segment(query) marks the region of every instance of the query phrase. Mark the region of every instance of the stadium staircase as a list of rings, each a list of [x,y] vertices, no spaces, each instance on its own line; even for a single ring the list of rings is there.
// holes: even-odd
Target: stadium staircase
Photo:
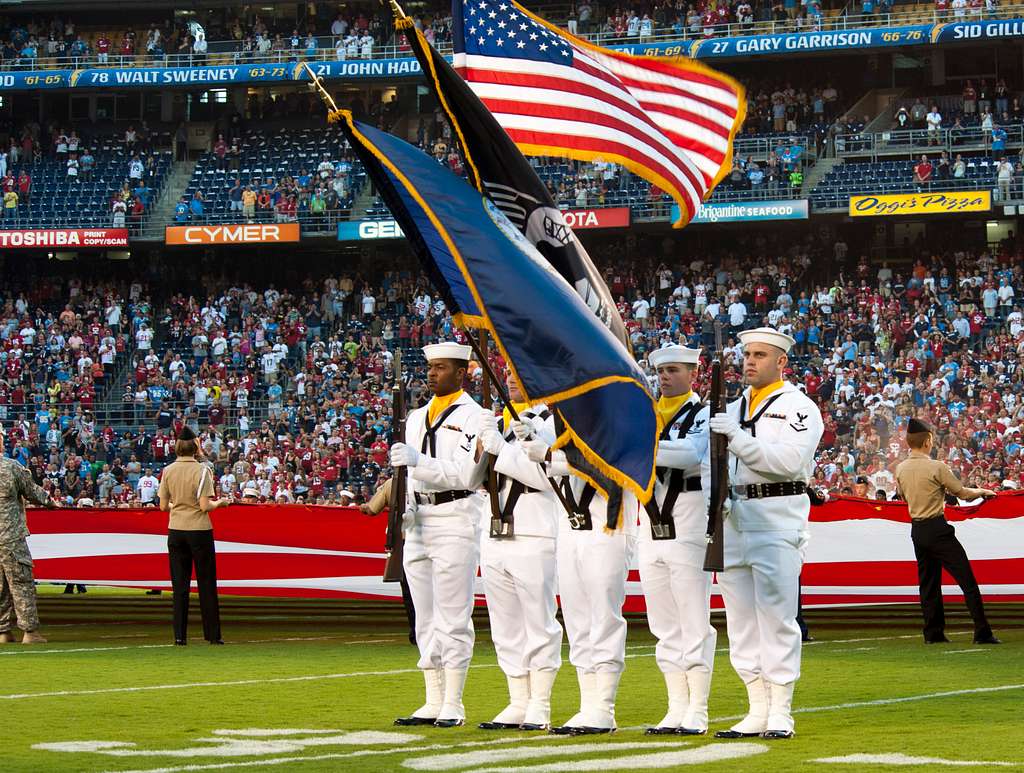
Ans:
[[[818,161],[807,171],[800,193],[801,197],[805,198],[809,198],[811,193],[814,189],[832,170],[836,166],[842,163],[842,160],[832,157],[819,157]]]
[[[356,221],[367,218],[368,212],[376,207],[377,198],[375,189],[372,183],[367,182],[362,188],[353,201],[351,212],[351,220]]]
[[[172,165],[161,193],[150,211],[146,226],[140,236],[141,240],[156,241],[163,241],[165,224],[172,222],[176,204],[184,193],[191,178],[197,162],[196,160],[186,160],[184,161],[175,161]]]

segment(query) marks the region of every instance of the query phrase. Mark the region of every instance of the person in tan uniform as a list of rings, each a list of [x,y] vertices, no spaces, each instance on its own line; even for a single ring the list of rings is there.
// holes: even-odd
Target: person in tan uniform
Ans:
[[[170,513],[168,525],[168,547],[173,597],[173,621],[175,645],[186,646],[191,576],[195,569],[205,639],[211,644],[222,645],[216,579],[216,566],[213,528],[209,513],[231,503],[230,498],[214,499],[214,473],[201,461],[203,453],[192,430],[185,426],[178,435],[175,446],[176,460],[163,471],[158,492],[161,510]]]
[[[911,418],[908,424],[906,438],[910,451],[910,456],[896,467],[896,477],[900,493],[907,503],[912,523],[911,534],[918,566],[921,605],[924,618],[924,640],[926,644],[949,642],[944,632],[945,621],[941,588],[941,571],[945,568],[959,585],[974,623],[974,644],[1001,644],[993,634],[986,617],[980,591],[964,549],[956,537],[954,527],[944,519],[945,496],[949,494],[963,499],[990,498],[997,494],[990,489],[965,487],[945,463],[931,458],[930,454],[934,446],[934,434],[925,422]]]
[[[387,508],[391,498],[392,479],[389,478],[376,490],[369,501],[358,506],[361,513],[375,517]],[[407,580],[403,572],[400,582],[403,604],[406,613],[409,626],[409,632],[408,637],[411,644],[416,645],[415,625],[416,615]]]

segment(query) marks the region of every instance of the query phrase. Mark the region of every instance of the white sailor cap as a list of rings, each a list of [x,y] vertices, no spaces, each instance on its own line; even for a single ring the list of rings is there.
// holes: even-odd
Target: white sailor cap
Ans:
[[[759,328],[743,331],[738,334],[741,343],[745,345],[752,343],[762,343],[771,345],[781,349],[784,353],[788,353],[790,349],[795,343],[794,338],[773,328],[767,327],[761,327]]]
[[[423,351],[427,361],[442,359],[450,359],[467,361],[471,358],[472,350],[470,346],[451,342],[445,342],[441,343],[428,345],[423,347]]]
[[[652,367],[658,367],[669,363],[698,364],[701,352],[701,348],[693,349],[679,345],[670,345],[651,351],[648,355],[648,361]]]

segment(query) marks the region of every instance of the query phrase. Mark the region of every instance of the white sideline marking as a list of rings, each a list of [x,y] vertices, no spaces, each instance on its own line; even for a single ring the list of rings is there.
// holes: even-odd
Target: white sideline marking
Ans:
[[[514,743],[522,743],[526,740],[535,741],[552,741],[571,740],[572,736],[534,736],[527,739],[520,735],[513,737],[483,741],[464,742],[455,744],[432,744],[419,747],[407,747],[378,750],[361,750],[353,752],[332,753],[310,756],[294,756],[244,762],[231,762],[199,764],[159,768],[149,768],[124,771],[117,771],[117,773],[182,773],[188,771],[195,771],[258,766],[273,766],[298,762],[311,762],[408,753],[439,751],[449,751],[454,748],[467,747],[475,747]]]
[[[878,647],[857,647],[855,648],[842,648],[832,651],[833,653],[848,652],[853,652],[874,651],[878,649]]]
[[[146,645],[127,645],[108,647],[91,647],[52,649],[39,648],[35,649],[23,649],[0,651],[0,656],[5,656],[76,653],[142,649],[167,648],[174,646],[170,644],[150,644]],[[242,640],[235,642],[228,642],[229,645],[260,643],[268,643],[329,640],[344,639],[344,636],[321,635],[323,636],[269,638],[263,639]],[[344,646],[383,643],[390,643],[392,639],[372,639],[370,640],[357,640],[340,642]],[[148,634],[139,634],[139,636],[148,636]]]
[[[899,697],[824,706],[794,708],[791,713],[814,713],[855,708],[897,704],[938,698],[1024,689],[1024,684],[1013,684],[1000,686],[965,689]],[[714,718],[710,722],[722,722],[742,719],[745,714]]]
[[[175,645],[171,644],[154,644],[150,645],[130,645],[106,647],[92,647],[76,648],[54,649],[24,649],[0,651],[0,656],[43,655],[52,655],[89,652],[104,652],[143,649],[164,648],[169,648]]]
[[[898,752],[888,754],[855,754],[810,760],[815,763],[852,764],[870,764],[904,766],[942,765],[947,766],[967,766],[1016,767],[1019,763],[1000,761],[963,761],[938,758],[909,756]]]
[[[415,758],[403,761],[402,766],[410,769],[424,771],[443,771],[480,765],[524,760],[557,755],[571,755],[605,751],[609,752],[631,750],[645,748],[680,747],[680,741],[669,743],[651,743],[639,742],[617,743],[584,743],[552,749],[538,746],[528,747],[516,747],[509,749],[495,749],[466,753],[457,753]]]
[[[213,682],[202,682],[92,689],[84,690],[69,690],[33,693],[0,694],[0,700],[16,700],[29,698],[62,697],[181,689],[292,683],[350,678],[390,676],[421,672],[420,668],[409,668],[384,671],[346,672],[326,674]],[[498,664],[471,664],[472,669],[485,669],[498,668]]]
[[[977,648],[958,650],[947,650],[942,653],[946,655],[953,654],[986,654],[991,651],[981,648]]]
[[[616,770],[661,769],[687,765],[695,765],[753,756],[768,751],[768,747],[764,744],[742,743],[715,743],[695,748],[678,751],[662,752],[607,759],[591,759],[557,762],[532,766],[498,767],[477,769],[473,773],[575,773],[579,771],[593,771],[595,767],[603,771]]]

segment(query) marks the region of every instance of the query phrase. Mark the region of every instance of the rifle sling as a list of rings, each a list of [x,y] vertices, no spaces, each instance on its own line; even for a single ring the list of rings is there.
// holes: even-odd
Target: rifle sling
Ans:
[[[686,479],[682,470],[660,466],[657,470],[658,477],[664,482],[666,473],[668,474],[668,488],[662,504],[659,509],[654,495],[644,506],[652,525],[652,531],[655,531],[654,526],[658,524],[666,525],[672,522],[674,506],[678,497],[686,488]],[[703,404],[699,401],[684,404],[662,430],[659,440],[671,440],[670,431],[673,426],[682,416],[686,414],[678,433],[678,438],[684,438],[690,430]]]
[[[784,394],[783,392],[776,392],[764,401],[760,406],[754,416],[749,419],[744,419],[747,413],[747,399],[746,395],[741,397],[739,415],[740,419],[739,424],[742,429],[749,431],[752,437],[756,437],[756,424],[772,404]],[[734,467],[734,472],[738,469],[739,459],[737,458]]]

